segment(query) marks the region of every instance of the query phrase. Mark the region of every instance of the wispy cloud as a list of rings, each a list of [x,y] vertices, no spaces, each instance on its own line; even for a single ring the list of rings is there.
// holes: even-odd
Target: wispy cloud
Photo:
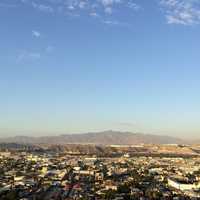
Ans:
[[[136,11],[140,10],[141,8],[141,6],[140,6],[134,2],[133,1],[129,1],[127,4],[128,7]]]
[[[106,7],[104,10],[106,14],[112,14],[112,8],[110,7]]]
[[[47,56],[49,54],[53,53],[53,52],[55,48],[53,45],[48,45],[44,48],[42,48],[37,51],[30,50],[26,50],[20,51],[18,55],[17,56],[17,60],[16,58],[17,63],[26,62],[31,62],[39,60],[44,56]]]
[[[21,0],[21,2],[22,4],[31,6],[35,9],[42,12],[47,13],[53,13],[54,11],[54,9],[51,5],[51,3],[54,1],[49,0],[45,1],[45,4],[43,4],[43,1],[39,1],[35,0],[31,1],[33,0]]]
[[[143,9],[142,4],[138,4],[139,0],[17,0],[24,5],[30,6],[34,9],[44,13],[54,14],[58,13],[59,14],[63,14],[64,16],[75,17],[81,17],[82,15],[90,17],[94,19],[102,18],[101,22],[104,21],[106,22],[103,24],[114,24],[108,21],[120,21],[119,13],[125,13],[127,16],[127,13],[135,12]],[[158,10],[161,5],[162,11],[166,19],[168,24],[172,24],[191,25],[200,23],[200,0],[152,0],[152,3],[159,2]],[[17,5],[5,3],[0,3],[0,7],[14,7]],[[127,19],[127,21],[131,19]]]
[[[54,46],[50,45],[48,45],[45,50],[46,53],[52,53],[54,50]]]
[[[99,17],[99,16],[96,12],[92,12],[88,14],[91,16],[94,17]]]
[[[24,51],[20,53],[19,54],[17,57],[17,62],[28,61],[32,61],[39,60],[41,58],[41,54],[37,52],[32,52]]]
[[[86,16],[94,18],[102,18],[102,21],[120,21],[116,13],[119,13],[120,9],[121,11],[122,9],[124,13],[128,12],[126,11],[133,12],[140,9],[140,7],[135,1],[137,0],[47,0],[43,1],[37,0],[21,0],[22,3],[28,6],[32,6],[35,9],[45,13],[57,13],[62,14],[66,16],[74,16],[78,17],[83,15]],[[112,24],[110,23],[103,23],[106,24]]]
[[[51,5],[46,5],[33,2],[32,3],[33,8],[38,9],[40,11],[48,13],[53,13],[54,11],[53,7],[49,6]]]
[[[108,25],[119,26],[124,26],[125,27],[126,26],[127,27],[131,25],[129,24],[128,23],[115,20],[102,20],[101,22]]]
[[[165,15],[168,24],[175,24],[188,25],[199,24],[200,22],[200,1],[198,0],[160,0],[160,3],[165,13]]]
[[[40,32],[36,30],[32,30],[32,36],[37,38],[41,37],[41,33]]]

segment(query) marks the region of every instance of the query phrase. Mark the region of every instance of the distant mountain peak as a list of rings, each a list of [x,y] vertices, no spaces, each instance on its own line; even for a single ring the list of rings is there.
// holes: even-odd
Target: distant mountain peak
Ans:
[[[96,144],[109,145],[114,144],[125,145],[146,144],[183,144],[186,142],[185,141],[178,138],[167,136],[152,135],[148,134],[137,133],[125,132],[110,130],[105,130],[107,131],[97,132],[91,132],[80,134],[68,134],[57,136],[32,137],[24,136],[19,136],[7,138],[4,138],[0,139],[0,142],[17,143],[38,144],[44,143],[45,144],[71,144],[69,143],[76,144]]]

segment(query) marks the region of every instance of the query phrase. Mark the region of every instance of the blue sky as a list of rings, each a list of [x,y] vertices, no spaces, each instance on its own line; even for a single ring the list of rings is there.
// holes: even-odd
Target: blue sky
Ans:
[[[200,112],[200,78],[200,1],[193,0],[47,0],[1,0],[0,5],[0,121],[0,136],[27,135],[57,135],[65,133],[73,133],[104,130],[109,129],[169,135],[181,137],[199,137],[200,128],[199,124]]]

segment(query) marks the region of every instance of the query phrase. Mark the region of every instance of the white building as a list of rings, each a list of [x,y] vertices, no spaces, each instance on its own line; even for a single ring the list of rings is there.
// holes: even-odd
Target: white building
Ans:
[[[168,178],[168,185],[178,190],[185,191],[200,189],[200,183],[194,183],[192,184],[188,183],[184,183],[178,182],[178,180],[172,178]]]

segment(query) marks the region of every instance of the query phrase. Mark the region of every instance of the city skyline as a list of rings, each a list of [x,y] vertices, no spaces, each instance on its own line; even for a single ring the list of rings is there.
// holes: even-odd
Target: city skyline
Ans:
[[[200,85],[200,64],[199,60],[200,44],[199,40],[200,30],[200,2],[193,0],[154,0],[150,1],[128,0],[30,0],[2,0],[0,4],[0,89],[1,93],[0,104],[0,133],[1,137],[21,135],[37,136],[109,130],[116,130],[166,135],[187,138],[199,138],[200,96],[198,92]]]

